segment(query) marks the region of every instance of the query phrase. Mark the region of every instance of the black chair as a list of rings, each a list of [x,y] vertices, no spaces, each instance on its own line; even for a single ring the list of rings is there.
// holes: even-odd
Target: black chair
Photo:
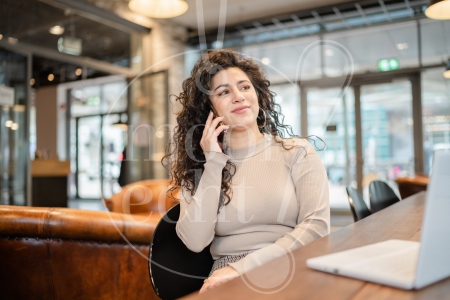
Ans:
[[[200,289],[204,281],[208,276],[214,262],[210,253],[209,246],[199,253],[191,252],[178,237],[175,227],[179,217],[181,205],[177,204],[168,211],[160,221],[155,229],[149,252],[149,270],[152,285],[157,295],[162,299],[176,299],[196,291]]]
[[[356,222],[370,215],[371,215],[371,213],[366,204],[361,194],[354,188],[350,186],[347,186],[346,189],[348,195],[348,199],[353,217],[354,221]]]
[[[372,181],[369,186],[370,201],[372,213],[374,213],[400,201],[398,197],[392,189],[388,184],[382,181]]]

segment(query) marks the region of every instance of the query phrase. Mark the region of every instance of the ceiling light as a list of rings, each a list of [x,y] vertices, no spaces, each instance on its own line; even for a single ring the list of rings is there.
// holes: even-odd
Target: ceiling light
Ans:
[[[19,105],[17,104],[13,106],[13,111],[16,112],[24,112],[25,110],[25,105]]]
[[[17,123],[13,123],[11,126],[12,131],[13,130],[17,130],[18,128],[19,127]]]
[[[443,74],[444,77],[450,79],[450,60],[448,60],[447,63],[446,70]]]
[[[406,43],[398,43],[396,46],[398,50],[404,50],[408,48],[408,44]]]
[[[141,14],[153,18],[171,18],[179,16],[185,13],[188,9],[188,5],[185,1],[181,0],[132,0],[129,4],[129,9],[136,13]]]
[[[216,49],[220,49],[223,48],[223,41],[217,40],[215,41],[213,41],[212,44],[212,48]]]
[[[9,43],[15,45],[13,44],[17,44],[18,40],[18,39],[12,37],[8,37],[8,41]]]
[[[53,74],[49,74],[48,77],[48,81],[53,81],[54,79],[54,75]]]
[[[5,121],[5,126],[7,127],[11,127],[13,123],[13,121],[12,120],[9,120]]]
[[[428,7],[425,12],[425,15],[429,18],[439,20],[449,20],[450,18],[450,0],[430,0],[429,3]]]
[[[112,124],[112,126],[118,127],[119,128],[123,131],[126,131],[128,127],[128,125],[124,122],[122,120],[122,115],[119,116],[119,121]]]
[[[111,125],[119,128],[123,131],[126,131],[128,127],[128,125],[127,124],[122,122],[123,121],[119,121],[114,123]]]
[[[34,85],[35,84],[35,80],[36,79],[32,78],[30,80],[30,85]]]
[[[261,59],[261,62],[265,65],[269,65],[271,61],[270,60],[269,58],[265,57]]]
[[[82,74],[82,69],[81,68],[77,68],[75,72],[76,75],[79,76]]]
[[[334,55],[334,52],[330,49],[326,49],[325,51],[325,55],[330,57]]]
[[[58,25],[51,27],[49,30],[50,33],[56,35],[60,35],[64,33],[65,29],[65,28],[59,25]]]
[[[13,107],[13,111],[18,112],[24,112],[25,110],[25,105],[19,104],[15,104]]]

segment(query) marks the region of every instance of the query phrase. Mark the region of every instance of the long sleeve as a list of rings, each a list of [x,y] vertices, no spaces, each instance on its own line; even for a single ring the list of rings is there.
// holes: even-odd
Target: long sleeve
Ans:
[[[291,176],[295,186],[297,200],[299,204],[299,212],[297,220],[297,224],[293,230],[285,234],[274,243],[252,252],[238,262],[229,264],[241,274],[281,256],[328,234],[329,230],[330,211],[329,205],[328,182],[326,172],[320,159],[315,151],[312,149],[308,153],[302,152],[293,166],[291,172]]]
[[[206,162],[204,165],[204,170],[195,193],[192,197],[190,191],[182,190],[180,194],[180,215],[179,220],[176,225],[176,231],[179,237],[190,250],[195,252],[199,252],[209,245],[213,239],[215,234],[215,228],[220,195],[220,191],[222,176],[222,169],[224,168],[229,157],[223,153],[215,152],[205,152]]]

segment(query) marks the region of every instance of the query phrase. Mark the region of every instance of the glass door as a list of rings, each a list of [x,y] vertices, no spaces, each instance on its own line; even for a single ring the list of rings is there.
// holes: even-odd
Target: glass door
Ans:
[[[30,179],[31,170],[29,144],[29,125],[28,120],[30,96],[31,94],[29,82],[30,78],[29,67],[31,63],[31,55],[24,55],[16,53],[0,48],[0,205],[32,205]]]
[[[395,190],[396,186],[394,181],[397,177],[405,175],[414,171],[414,149],[412,103],[412,94],[411,81],[408,79],[400,79],[389,83],[365,85],[361,85],[361,94],[360,98],[361,108],[363,175],[362,181],[363,193],[367,200],[369,196],[368,191],[368,186],[370,182],[377,179],[388,182]]]
[[[413,95],[412,82],[410,78],[393,78],[392,81],[384,78],[385,83],[370,83],[349,87],[344,94],[341,87],[324,87],[304,86],[307,105],[307,135],[314,135],[321,138],[325,143],[325,148],[321,151],[322,143],[316,137],[312,137],[327,172],[330,190],[330,205],[333,210],[349,209],[345,187],[349,185],[360,188],[365,199],[369,199],[368,187],[372,180],[385,180],[396,190],[394,179],[414,172],[413,102]],[[357,134],[360,127],[361,135]]]
[[[76,155],[76,198],[101,199],[101,178],[100,174],[101,158],[100,154],[101,136],[101,116],[77,117],[76,126],[76,138],[77,142]]]
[[[436,69],[430,69],[422,72],[422,79],[421,83],[422,95],[423,120],[424,152],[424,174],[429,175],[431,170],[432,160],[434,151],[442,149],[450,149],[450,103],[449,99],[450,91],[450,81],[442,76],[442,71],[441,67]]]
[[[127,133],[126,114],[119,115],[118,113],[113,115],[107,115],[103,117],[102,136],[102,193],[103,197],[108,198],[117,193],[120,192],[121,188],[119,184],[119,176],[123,176],[124,168],[123,170],[122,162],[125,156],[126,139]]]
[[[95,199],[108,198],[120,191],[120,186],[118,181],[121,171],[121,166],[127,139],[126,112],[121,114],[99,115],[76,118],[76,197],[84,199]]]
[[[308,135],[315,135],[310,142],[314,140],[317,152],[321,158],[327,171],[329,181],[330,193],[330,205],[333,209],[344,210],[349,209],[345,187],[355,182],[355,138],[354,95],[352,89],[348,89],[344,94],[341,88],[316,89],[308,88],[306,94],[308,109]],[[317,137],[321,138],[323,142],[318,139]]]
[[[67,105],[69,109],[70,121],[66,123],[66,134],[70,136],[70,145],[68,153],[70,157],[73,176],[70,177],[70,198],[97,199],[111,196],[119,191],[118,179],[120,174],[123,151],[125,147],[127,115],[128,104],[127,81],[120,76],[110,76],[89,80],[84,80],[75,85],[71,83],[69,87],[62,87],[67,95]],[[64,120],[67,116],[58,116]]]

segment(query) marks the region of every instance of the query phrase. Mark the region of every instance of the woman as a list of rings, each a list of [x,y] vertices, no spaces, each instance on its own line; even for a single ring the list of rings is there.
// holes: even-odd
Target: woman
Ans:
[[[328,181],[324,167],[314,149],[306,140],[298,138],[286,139],[282,138],[285,132],[293,137],[291,127],[281,124],[278,106],[260,67],[250,59],[241,57],[231,50],[209,51],[195,66],[190,77],[183,82],[183,91],[177,98],[183,107],[177,117],[178,125],[174,134],[175,148],[162,160],[170,169],[175,185],[180,187],[180,217],[176,227],[178,236],[191,251],[199,252],[211,243],[210,251],[215,261],[209,277],[205,282],[200,292],[222,283],[329,233]]]

